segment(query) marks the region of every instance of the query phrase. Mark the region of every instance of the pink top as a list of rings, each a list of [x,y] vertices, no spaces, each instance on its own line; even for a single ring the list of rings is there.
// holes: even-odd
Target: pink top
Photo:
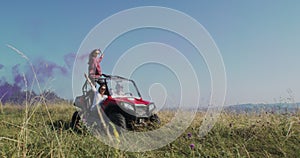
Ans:
[[[98,57],[91,57],[88,64],[89,64],[88,70],[89,74],[90,77],[96,79],[94,78],[99,78],[102,74],[100,63],[102,61],[103,57],[104,56],[99,56],[101,57],[96,58]]]

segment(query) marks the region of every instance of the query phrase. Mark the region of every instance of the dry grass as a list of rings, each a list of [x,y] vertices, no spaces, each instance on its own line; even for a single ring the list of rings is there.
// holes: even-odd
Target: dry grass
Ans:
[[[198,113],[191,125],[184,133],[173,142],[162,148],[152,151],[135,153],[117,150],[106,145],[101,142],[88,132],[80,133],[75,132],[69,129],[69,122],[74,109],[71,105],[62,104],[60,105],[49,105],[46,107],[42,105],[36,105],[28,107],[27,112],[25,107],[10,105],[3,106],[3,111],[0,115],[0,157],[197,157],[201,156],[220,157],[296,157],[300,155],[300,113],[292,115],[266,114],[235,114],[223,113],[213,128],[206,136],[202,137],[197,136],[204,114]],[[163,124],[167,123],[174,116],[174,112],[168,111],[160,111],[159,115]],[[194,144],[195,148],[191,149],[189,144]],[[187,136],[189,132],[191,137]]]

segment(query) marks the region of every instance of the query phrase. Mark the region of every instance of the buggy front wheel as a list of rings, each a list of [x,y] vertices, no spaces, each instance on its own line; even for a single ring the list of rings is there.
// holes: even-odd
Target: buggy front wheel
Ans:
[[[111,121],[116,125],[126,130],[127,128],[126,124],[126,120],[125,118],[121,113],[117,112],[112,112],[109,116]]]

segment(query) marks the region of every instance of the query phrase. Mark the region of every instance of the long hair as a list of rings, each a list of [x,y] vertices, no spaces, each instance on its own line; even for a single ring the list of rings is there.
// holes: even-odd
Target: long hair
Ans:
[[[98,92],[101,93],[101,88],[103,87],[107,88],[105,83],[101,83],[98,89]],[[104,94],[106,94],[107,89],[106,89]]]
[[[99,49],[94,49],[89,55],[89,60],[88,64],[92,64],[93,62],[93,60],[91,60],[97,56],[97,52],[98,50],[101,54],[101,50]]]

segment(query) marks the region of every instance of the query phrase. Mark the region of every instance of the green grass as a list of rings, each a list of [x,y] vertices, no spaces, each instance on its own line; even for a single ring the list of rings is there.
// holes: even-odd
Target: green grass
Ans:
[[[299,157],[300,153],[300,113],[292,115],[284,115],[263,113],[259,115],[257,114],[236,114],[222,113],[212,130],[204,137],[197,137],[204,113],[198,113],[189,128],[179,137],[173,142],[159,149],[153,151],[141,152],[128,152],[115,149],[106,145],[87,132],[80,133],[75,132],[68,128],[70,119],[74,111],[73,105],[59,104],[46,106],[42,105],[31,106],[27,108],[18,106],[8,105],[3,106],[0,111],[0,157]],[[163,124],[167,123],[174,115],[171,111],[163,111],[159,113]],[[191,149],[189,144],[194,144],[195,148]],[[189,133],[192,135],[190,138],[186,135]]]

